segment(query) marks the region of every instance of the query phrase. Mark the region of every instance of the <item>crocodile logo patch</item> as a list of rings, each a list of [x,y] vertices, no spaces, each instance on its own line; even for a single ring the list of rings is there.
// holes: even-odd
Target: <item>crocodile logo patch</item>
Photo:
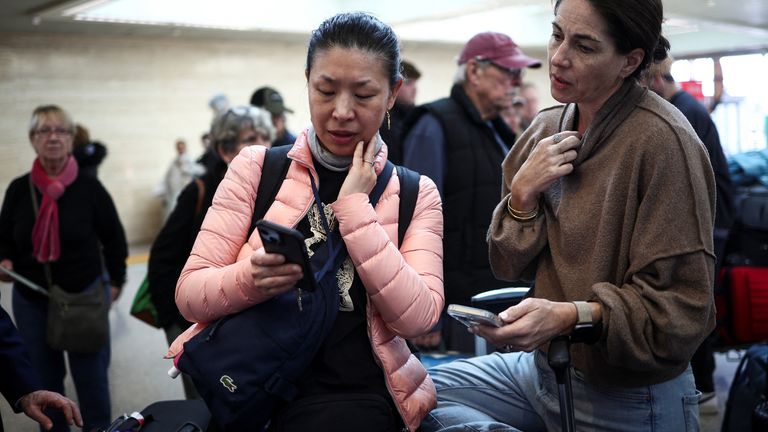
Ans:
[[[238,387],[234,384],[234,380],[231,377],[227,375],[223,375],[220,379],[220,381],[224,387],[228,389],[231,393],[234,393],[237,388]]]

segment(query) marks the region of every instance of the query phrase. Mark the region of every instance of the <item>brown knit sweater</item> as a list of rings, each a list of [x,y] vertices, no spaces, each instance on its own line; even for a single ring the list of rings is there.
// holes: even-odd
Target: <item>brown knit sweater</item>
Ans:
[[[597,386],[634,387],[667,381],[683,372],[699,344],[714,327],[713,282],[714,260],[712,235],[715,203],[715,182],[706,151],[685,117],[669,103],[629,80],[606,102],[584,135],[573,172],[556,183],[540,198],[543,214],[532,222],[519,223],[507,215],[505,205],[511,180],[537,142],[561,130],[576,130],[577,108],[574,104],[544,109],[518,141],[503,163],[504,177],[503,198],[495,211],[489,231],[490,257],[495,276],[505,280],[535,277],[535,296],[556,301],[590,300],[602,304],[603,335],[597,344],[572,346],[574,367],[581,371],[589,383]]]

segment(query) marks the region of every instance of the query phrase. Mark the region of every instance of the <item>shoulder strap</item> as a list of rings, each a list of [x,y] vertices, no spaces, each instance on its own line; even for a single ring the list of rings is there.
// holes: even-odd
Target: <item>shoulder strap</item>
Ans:
[[[251,235],[255,229],[256,222],[262,218],[271,205],[284,180],[291,162],[287,155],[293,145],[285,145],[267,149],[262,167],[262,171],[254,207],[254,212],[246,239],[250,238]]]
[[[193,180],[198,188],[198,192],[194,215],[197,216],[201,213],[206,190],[204,182],[198,177],[195,177]]]
[[[397,172],[400,183],[400,201],[398,221],[398,245],[401,245],[406,231],[410,223],[414,213],[416,202],[418,197],[420,177],[419,173],[402,166],[396,165]]]
[[[377,182],[372,190],[369,195],[369,201],[372,207],[376,206],[380,198],[391,178],[392,172],[395,166],[391,161],[387,161],[384,167],[377,177]]]
[[[258,190],[252,219],[247,238],[249,238],[255,229],[255,223],[262,218],[273,201],[285,177],[290,164],[287,154],[291,148],[291,144],[267,149],[262,167],[262,174]],[[420,175],[416,172],[400,165],[395,165],[400,183],[400,203],[398,221],[398,243],[401,244],[414,212],[419,189]]]

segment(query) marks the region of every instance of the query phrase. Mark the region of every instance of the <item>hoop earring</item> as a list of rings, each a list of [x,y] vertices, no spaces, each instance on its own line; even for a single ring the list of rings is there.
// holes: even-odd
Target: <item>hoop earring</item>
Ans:
[[[391,119],[389,110],[386,111],[387,121],[387,129],[390,130],[391,130]]]

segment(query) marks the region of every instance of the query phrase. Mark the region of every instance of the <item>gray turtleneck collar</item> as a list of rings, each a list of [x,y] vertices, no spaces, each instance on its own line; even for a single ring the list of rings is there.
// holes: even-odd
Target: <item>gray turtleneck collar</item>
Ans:
[[[326,168],[332,171],[340,172],[347,171],[350,167],[352,163],[352,156],[342,156],[336,155],[331,152],[318,140],[313,126],[310,126],[307,131],[307,137],[311,153],[318,162]],[[381,148],[384,143],[378,131],[376,134],[376,146],[374,154],[378,154]]]

